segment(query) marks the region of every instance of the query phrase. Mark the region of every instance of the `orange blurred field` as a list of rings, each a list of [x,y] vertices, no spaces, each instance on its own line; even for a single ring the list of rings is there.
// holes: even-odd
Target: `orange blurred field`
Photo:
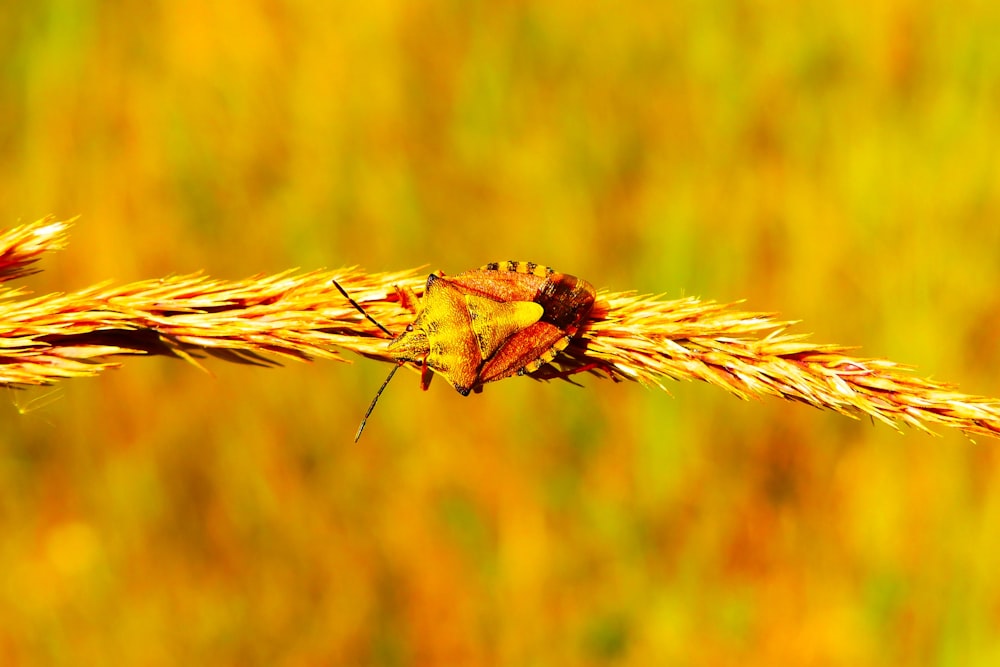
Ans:
[[[45,272],[22,282],[38,293],[201,270],[224,279],[286,269],[360,265],[375,272],[424,265],[453,274],[497,259],[534,260],[608,288],[731,300],[796,319],[819,340],[863,346],[862,353],[909,363],[970,393],[1000,397],[1000,5],[984,1],[784,2],[374,2],[116,3],[13,0],[0,9],[0,228],[43,217],[79,215],[66,249],[43,260]],[[465,399],[438,380],[423,394],[413,373],[402,373],[386,391],[359,445],[350,441],[388,366],[364,360],[258,369],[211,362],[212,376],[175,360],[130,359],[119,371],[50,388],[0,394],[0,665],[38,665],[942,665],[1000,665],[1000,442],[906,433],[776,400],[743,403],[711,387],[676,383],[671,393],[585,378],[584,388],[512,378]]]

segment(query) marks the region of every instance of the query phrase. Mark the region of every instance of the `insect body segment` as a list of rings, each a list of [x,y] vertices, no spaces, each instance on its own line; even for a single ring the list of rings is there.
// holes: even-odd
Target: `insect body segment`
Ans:
[[[470,373],[468,359],[480,359],[479,347],[474,336],[465,334],[471,331],[471,318],[463,294],[451,287],[446,278],[430,274],[421,303],[422,307],[413,323],[389,344],[389,352],[397,361],[419,363],[447,377],[460,392],[467,394],[474,383],[475,370]]]
[[[470,317],[470,326],[476,337],[482,360],[490,359],[510,337],[540,320],[544,313],[543,306],[534,302],[496,302],[486,298],[468,294],[465,298]]]

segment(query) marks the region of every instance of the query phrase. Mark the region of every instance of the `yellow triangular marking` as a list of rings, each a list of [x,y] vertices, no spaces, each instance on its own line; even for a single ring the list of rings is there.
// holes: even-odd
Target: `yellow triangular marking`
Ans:
[[[540,320],[545,310],[539,303],[528,301],[498,302],[487,298],[466,294],[465,298],[470,316],[471,327],[475,335],[483,360],[488,359],[513,335]]]

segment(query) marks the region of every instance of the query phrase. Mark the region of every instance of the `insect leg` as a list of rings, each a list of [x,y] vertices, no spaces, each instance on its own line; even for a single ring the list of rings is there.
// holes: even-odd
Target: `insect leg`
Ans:
[[[402,288],[398,285],[394,285],[394,289],[402,307],[411,313],[415,313],[418,311],[419,299],[411,288]]]
[[[429,388],[429,385],[433,377],[433,373],[427,362],[427,354],[425,354],[422,361],[421,372],[421,389],[425,391]]]

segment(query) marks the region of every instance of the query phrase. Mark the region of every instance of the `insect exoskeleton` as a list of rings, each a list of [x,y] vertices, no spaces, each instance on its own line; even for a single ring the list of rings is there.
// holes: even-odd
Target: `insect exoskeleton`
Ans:
[[[516,375],[532,373],[551,361],[566,348],[590,315],[596,296],[594,287],[584,280],[532,262],[507,261],[491,263],[480,268],[452,276],[436,273],[429,276],[414,321],[388,344],[389,354],[401,364],[411,362],[423,366],[422,386],[426,388],[430,378],[429,370],[441,374],[463,395],[480,390],[485,383]],[[341,287],[336,286],[354,306],[386,333],[393,335],[367,314]],[[391,377],[391,373],[373,401],[366,418]]]
[[[529,262],[508,261],[488,264],[482,268],[451,276],[431,274],[428,278],[420,309],[413,323],[389,344],[389,353],[398,360],[424,364],[449,380],[463,396],[488,382],[536,371],[565,348],[590,313],[596,296],[593,286],[581,279]]]

